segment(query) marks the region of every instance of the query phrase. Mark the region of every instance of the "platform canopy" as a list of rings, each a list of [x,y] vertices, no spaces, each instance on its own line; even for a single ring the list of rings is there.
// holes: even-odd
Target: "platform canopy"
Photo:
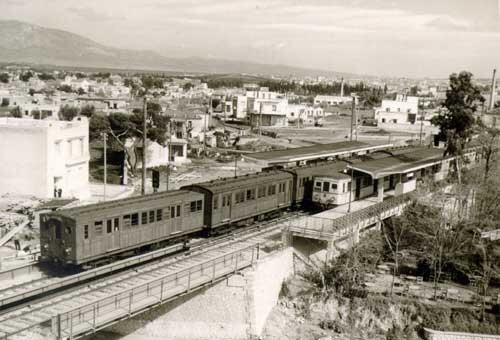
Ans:
[[[420,148],[409,148],[411,149],[397,150],[392,152],[388,152],[388,156],[386,157],[369,160],[355,164],[349,164],[348,168],[370,175],[373,179],[377,179],[396,174],[405,174],[427,168],[440,163],[443,161],[443,150],[438,149]]]
[[[372,144],[356,141],[342,141],[342,142],[323,144],[319,144],[311,146],[270,151],[266,152],[258,152],[244,155],[243,157],[251,161],[254,161],[268,166],[273,165],[285,164],[295,162],[313,160],[317,159],[341,156],[346,156],[357,153],[385,149],[394,146],[391,144]]]

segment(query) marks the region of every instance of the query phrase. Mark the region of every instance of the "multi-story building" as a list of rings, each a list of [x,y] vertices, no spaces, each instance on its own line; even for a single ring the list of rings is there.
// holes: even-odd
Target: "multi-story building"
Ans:
[[[86,198],[90,196],[88,176],[89,170],[89,154],[88,123],[86,117],[78,117],[72,122],[9,118],[0,118],[0,164],[0,194],[10,193],[21,195],[30,195],[42,198],[48,198],[56,196],[67,197]]]

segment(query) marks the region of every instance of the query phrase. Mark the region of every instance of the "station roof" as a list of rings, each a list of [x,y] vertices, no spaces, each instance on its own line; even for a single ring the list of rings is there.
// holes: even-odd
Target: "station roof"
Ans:
[[[364,142],[354,141],[345,141],[341,142],[325,144],[321,144],[305,147],[293,148],[281,150],[277,150],[266,152],[258,152],[244,155],[244,158],[269,165],[317,159],[319,158],[332,157],[370,150],[384,149],[392,146],[392,144],[369,144]]]
[[[393,152],[388,152],[388,157],[376,158],[363,162],[348,165],[349,168],[371,175],[375,179],[395,174],[403,174],[418,170],[437,164],[443,160],[443,150],[438,149],[420,148],[409,148],[411,149],[397,150]]]

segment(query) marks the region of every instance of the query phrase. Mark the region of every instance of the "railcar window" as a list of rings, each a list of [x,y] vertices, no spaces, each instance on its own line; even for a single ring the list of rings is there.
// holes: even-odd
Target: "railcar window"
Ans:
[[[96,235],[101,235],[103,231],[103,221],[95,221],[94,223],[95,231]]]
[[[107,220],[107,233],[111,233],[113,228],[112,227],[112,223],[113,221],[111,220]]]
[[[323,182],[323,191],[325,192],[329,192],[330,188],[330,183],[328,182]]]
[[[119,218],[114,218],[114,231],[118,231],[119,229]]]
[[[250,190],[247,190],[246,194],[246,198],[247,202],[249,200],[254,200],[255,198],[255,189],[249,189]]]
[[[192,201],[190,204],[190,212],[196,212],[196,201]]]
[[[244,191],[240,191],[235,194],[235,204],[243,203],[244,201],[245,196],[245,192]]]
[[[258,198],[261,198],[266,196],[266,187],[264,186],[259,186],[258,191]]]
[[[127,227],[131,225],[131,215],[124,215],[123,219],[124,223],[124,227],[125,226]]]
[[[154,210],[150,210],[152,211],[149,211],[149,223],[154,223],[155,219],[155,214]]]
[[[171,206],[171,218],[175,218],[175,207],[173,206]]]
[[[319,188],[321,188],[322,184],[322,182],[315,182],[315,186]]]
[[[142,212],[141,215],[141,224],[143,224],[143,225],[148,223],[148,213],[146,212]]]
[[[156,219],[157,221],[161,221],[162,219],[163,213],[163,209],[157,209],[156,212]]]
[[[276,186],[273,184],[269,186],[268,189],[268,196],[271,196],[276,194]]]
[[[89,227],[88,225],[84,225],[84,239],[88,239],[89,237]]]
[[[218,197],[213,197],[213,209],[216,210],[218,209]]]
[[[285,183],[280,183],[279,186],[279,193],[285,192]]]
[[[131,225],[133,226],[137,226],[139,223],[139,215],[138,213],[135,213],[131,214]]]
[[[70,227],[66,227],[65,230],[66,234],[71,234],[71,228]]]
[[[229,194],[227,196],[227,203],[226,201],[227,206],[231,206],[232,200],[232,196],[233,195]]]
[[[197,202],[196,200],[196,207],[197,211],[201,211],[202,209],[202,204],[203,206],[202,200],[198,200]]]
[[[176,210],[176,217],[180,217],[181,213],[181,205],[177,205]]]

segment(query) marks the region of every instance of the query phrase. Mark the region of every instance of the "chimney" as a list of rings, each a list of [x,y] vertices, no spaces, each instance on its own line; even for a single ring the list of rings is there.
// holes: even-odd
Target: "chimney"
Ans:
[[[340,96],[343,97],[344,97],[344,79],[342,76],[341,81],[341,92]]]
[[[493,110],[494,109],[496,90],[496,69],[493,70],[493,75],[492,79],[491,88],[489,111]]]

